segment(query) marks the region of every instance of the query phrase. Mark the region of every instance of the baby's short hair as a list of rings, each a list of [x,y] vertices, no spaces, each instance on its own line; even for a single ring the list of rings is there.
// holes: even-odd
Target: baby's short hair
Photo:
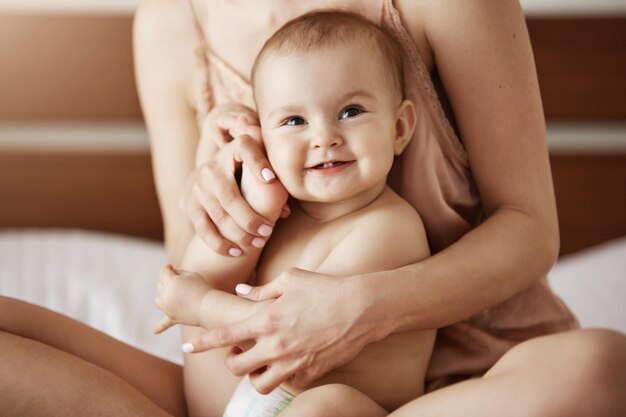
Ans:
[[[389,32],[356,13],[332,9],[330,10],[318,10],[307,13],[288,22],[267,40],[257,57],[252,68],[251,77],[253,83],[258,68],[268,54],[286,55],[297,52],[319,50],[324,48],[350,44],[356,41],[369,43],[379,51],[384,65],[388,70],[385,75],[401,96],[404,96],[404,77],[402,51],[401,47]]]

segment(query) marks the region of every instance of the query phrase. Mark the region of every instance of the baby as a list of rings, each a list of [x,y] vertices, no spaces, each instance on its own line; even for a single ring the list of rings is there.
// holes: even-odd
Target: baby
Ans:
[[[263,250],[252,245],[239,257],[223,257],[213,253],[197,236],[190,244],[181,267],[194,273],[165,268],[159,281],[157,303],[167,316],[157,329],[159,333],[174,324],[211,328],[247,318],[266,305],[243,299],[231,293],[235,284],[249,281],[255,271],[255,285],[265,284],[285,270],[293,267],[341,276],[393,269],[419,261],[430,254],[421,219],[412,207],[385,184],[395,156],[401,153],[412,136],[415,126],[415,110],[412,102],[403,99],[401,52],[392,37],[383,30],[360,16],[337,11],[321,11],[307,14],[288,23],[269,39],[257,57],[252,73],[255,99],[267,156],[280,181],[295,200],[291,215],[281,223]],[[425,373],[435,338],[435,330],[397,333],[369,345],[352,361],[330,372],[305,390],[297,389],[287,381],[268,395],[257,394],[247,377],[242,378],[224,413],[225,417],[262,416],[331,416],[341,409],[341,415],[382,416],[423,393]],[[206,388],[197,388],[201,381],[223,374],[225,352],[210,351],[201,355],[185,355],[186,390],[190,412],[218,415],[226,402],[206,404]],[[279,212],[286,199],[277,183],[251,187],[250,174],[244,165],[242,176],[242,192],[252,207],[261,214]],[[211,364],[216,372],[194,362],[197,357],[214,354]]]

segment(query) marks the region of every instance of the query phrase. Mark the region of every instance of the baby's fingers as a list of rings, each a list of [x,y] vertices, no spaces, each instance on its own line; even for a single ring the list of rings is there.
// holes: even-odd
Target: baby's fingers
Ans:
[[[260,183],[268,183],[273,181],[276,177],[266,156],[259,143],[257,143],[253,137],[247,134],[242,134],[236,138],[235,142],[234,159],[239,162],[241,162],[248,167]]]
[[[164,316],[159,323],[155,326],[153,330],[154,334],[159,334],[176,324],[170,317],[166,316]]]

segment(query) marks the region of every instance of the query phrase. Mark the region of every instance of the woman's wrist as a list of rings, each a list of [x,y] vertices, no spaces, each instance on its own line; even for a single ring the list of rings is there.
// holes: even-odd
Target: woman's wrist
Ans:
[[[365,331],[365,336],[368,343],[384,339],[388,335],[397,331],[402,327],[402,321],[401,317],[397,316],[398,311],[393,308],[388,308],[394,304],[390,304],[386,298],[386,285],[379,285],[385,280],[384,273],[377,272],[351,277],[347,280],[348,287],[346,292],[350,295],[351,303],[346,303],[352,307],[355,326],[363,326]]]

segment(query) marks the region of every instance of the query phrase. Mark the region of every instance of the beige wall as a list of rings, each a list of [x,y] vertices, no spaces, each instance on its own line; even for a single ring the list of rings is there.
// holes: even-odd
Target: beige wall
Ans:
[[[82,12],[100,12],[104,13],[133,11],[141,0],[0,0],[0,9],[39,11]],[[626,3],[622,0],[519,0],[526,13],[531,14],[583,14],[587,15],[592,14],[626,13]]]
[[[152,237],[161,236],[161,225],[152,179],[147,141],[134,84],[131,40],[132,16],[130,11],[111,13],[102,10],[78,13],[58,8],[55,14],[23,11],[33,0],[21,0],[22,12],[0,12],[0,196],[0,227],[77,227]],[[527,20],[534,48],[546,114],[551,126],[550,138],[553,148],[552,163],[562,235],[562,253],[574,251],[626,233],[626,200],[623,193],[626,179],[626,106],[626,56],[623,52],[626,35],[625,18],[570,17],[562,18],[534,16]],[[47,4],[62,4],[51,0]]]

